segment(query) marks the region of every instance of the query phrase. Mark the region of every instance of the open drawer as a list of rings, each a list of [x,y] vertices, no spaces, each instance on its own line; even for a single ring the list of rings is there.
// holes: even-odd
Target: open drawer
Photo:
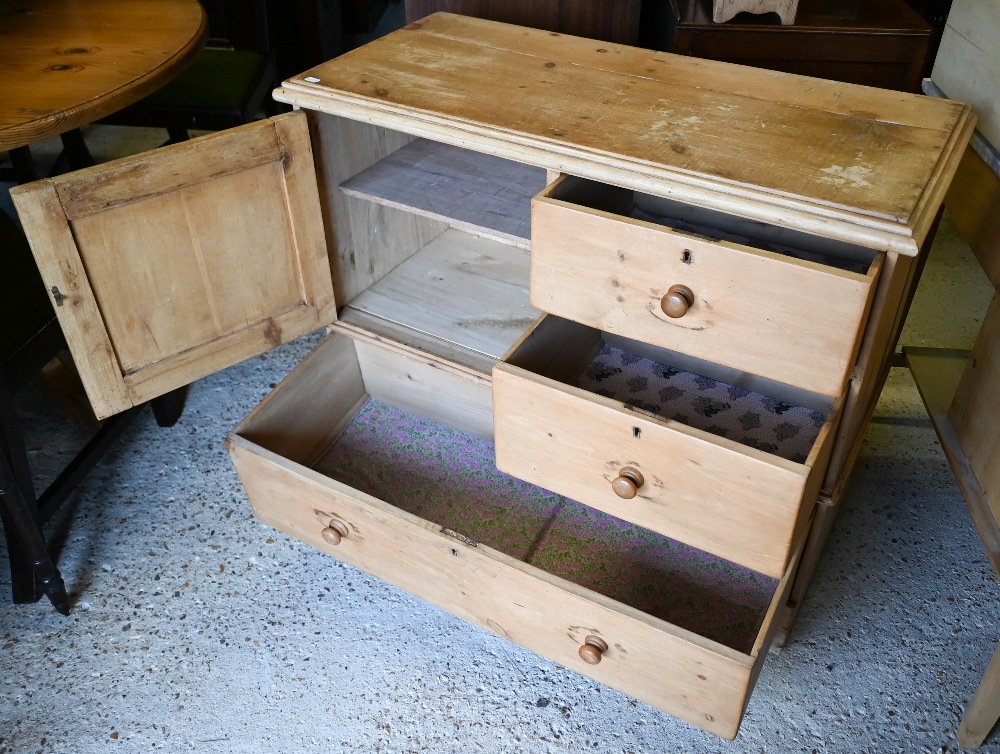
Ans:
[[[229,448],[256,514],[264,521],[451,612],[556,661],[721,736],[734,737],[769,642],[791,576],[774,579],[691,548],[496,471],[490,440],[480,438],[482,417],[489,415],[490,386],[446,364],[412,356],[406,349],[334,332],[262,402],[229,437]],[[445,392],[454,399],[443,404],[434,398]]]
[[[562,176],[532,200],[531,302],[536,308],[604,330],[830,396],[840,395],[852,365],[884,255],[847,244],[751,222],[571,176]]]
[[[769,391],[777,383],[735,384],[714,365],[686,358],[682,369],[672,357],[640,343],[611,340],[591,327],[550,315],[541,319],[493,371],[497,465],[501,470],[604,511],[775,577],[783,573],[806,530],[836,433],[840,402],[799,391],[781,396]]]

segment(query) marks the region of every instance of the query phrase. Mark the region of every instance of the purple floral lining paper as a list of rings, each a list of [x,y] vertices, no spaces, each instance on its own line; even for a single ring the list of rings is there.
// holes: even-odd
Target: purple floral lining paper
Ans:
[[[798,463],[804,463],[826,419],[824,413],[782,402],[768,396],[687,372],[605,345],[578,380],[577,386],[634,407],[740,443]]]
[[[750,652],[778,581],[590,508],[496,470],[493,443],[375,400],[368,401],[316,466],[316,470],[410,512],[575,583],[742,652]]]

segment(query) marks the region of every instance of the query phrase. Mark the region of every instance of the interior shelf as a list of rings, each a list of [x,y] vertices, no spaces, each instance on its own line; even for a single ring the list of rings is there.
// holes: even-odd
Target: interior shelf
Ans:
[[[546,186],[546,170],[505,159],[423,139],[417,139],[389,155],[344,183],[339,187],[347,194],[448,222],[452,226],[524,248],[528,248],[530,236],[530,199]]]
[[[531,325],[541,313],[529,304],[529,254],[526,250],[454,229],[444,232],[350,302],[340,315],[342,320],[488,373],[494,364]]]

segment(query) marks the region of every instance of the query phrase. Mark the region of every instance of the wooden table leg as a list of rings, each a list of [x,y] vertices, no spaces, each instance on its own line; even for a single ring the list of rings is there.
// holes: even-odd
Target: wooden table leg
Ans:
[[[959,744],[965,748],[976,748],[981,745],[1000,717],[1000,644],[999,644],[959,726],[958,733]]]

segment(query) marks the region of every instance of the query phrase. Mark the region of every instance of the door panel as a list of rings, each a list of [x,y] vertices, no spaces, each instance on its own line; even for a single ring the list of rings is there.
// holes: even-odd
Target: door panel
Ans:
[[[294,113],[14,189],[12,195],[95,412],[102,418],[138,404],[331,322],[337,315],[305,115]]]

